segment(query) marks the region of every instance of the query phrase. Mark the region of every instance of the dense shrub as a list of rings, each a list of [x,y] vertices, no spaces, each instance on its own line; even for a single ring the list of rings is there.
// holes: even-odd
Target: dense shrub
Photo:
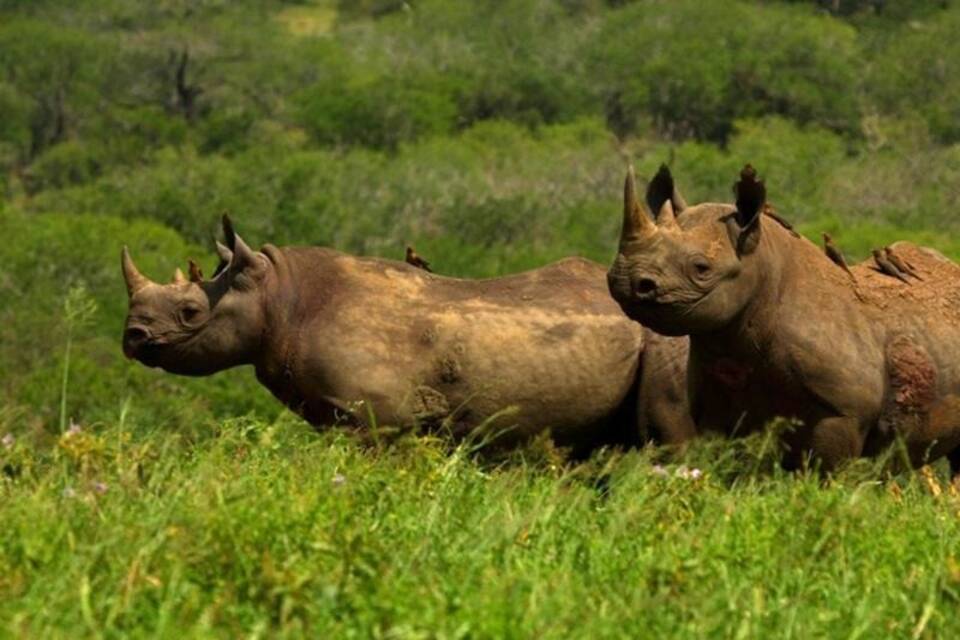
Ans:
[[[610,15],[591,52],[596,91],[604,98],[611,127],[622,134],[641,130],[649,117],[667,137],[680,139],[691,136],[717,141],[726,140],[736,119],[774,113],[805,123],[814,122],[838,131],[849,132],[857,128],[857,43],[854,29],[804,9],[730,2],[710,3],[682,2],[637,2]]]
[[[452,96],[447,92],[424,83],[419,83],[410,78],[377,77],[369,80],[325,83],[315,85],[301,95],[299,120],[318,142],[330,145],[357,144],[384,149],[395,149],[400,143],[421,137],[448,133],[454,127],[457,111]]]
[[[882,48],[870,67],[870,94],[875,97],[878,108],[891,115],[918,114],[924,118],[932,134],[941,141],[950,143],[960,141],[960,47],[956,37],[960,24],[960,6],[938,14],[936,18],[923,22],[912,21],[899,25],[890,33],[884,35]]]

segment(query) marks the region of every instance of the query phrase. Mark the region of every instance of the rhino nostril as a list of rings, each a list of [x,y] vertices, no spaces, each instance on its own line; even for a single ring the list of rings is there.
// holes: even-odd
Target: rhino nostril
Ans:
[[[650,299],[656,294],[657,282],[650,278],[640,278],[636,283],[634,289],[635,294],[642,299]]]
[[[148,334],[145,329],[138,327],[128,327],[124,333],[124,338],[125,342],[132,344],[142,343],[148,339]]]

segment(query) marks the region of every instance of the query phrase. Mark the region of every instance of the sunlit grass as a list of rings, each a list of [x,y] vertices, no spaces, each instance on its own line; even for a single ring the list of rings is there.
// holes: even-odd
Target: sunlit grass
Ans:
[[[677,459],[655,449],[629,453],[602,452],[585,463],[569,464],[544,440],[496,462],[434,439],[404,437],[390,445],[366,448],[342,432],[317,435],[291,417],[270,424],[243,419],[200,427],[189,436],[132,424],[79,425],[56,439],[38,437],[21,415],[2,415],[0,511],[0,619],[7,634],[23,637],[126,635],[365,637],[729,637],[845,637],[868,631],[881,635],[946,637],[960,631],[954,611],[960,580],[955,542],[960,531],[960,499],[938,470],[889,478],[882,463],[859,461],[828,481],[815,474],[786,474],[777,467],[774,440],[763,435],[733,443],[705,440]]]

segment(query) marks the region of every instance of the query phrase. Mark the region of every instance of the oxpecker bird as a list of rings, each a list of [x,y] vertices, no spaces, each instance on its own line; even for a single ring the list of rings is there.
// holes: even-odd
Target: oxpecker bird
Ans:
[[[907,284],[911,284],[903,272],[888,259],[884,252],[878,249],[874,249],[872,252],[873,257],[877,266],[878,270],[887,275],[897,278]]]
[[[405,260],[408,264],[432,273],[429,263],[417,254],[412,246],[407,246],[406,251]]]
[[[825,253],[830,260],[839,266],[855,281],[856,279],[851,270],[850,270],[842,253],[834,243],[831,237],[828,233],[824,232],[822,234]]]
[[[902,272],[919,280],[924,280],[917,273],[915,269],[905,260],[898,256],[889,246],[884,249],[885,257],[898,269]]]

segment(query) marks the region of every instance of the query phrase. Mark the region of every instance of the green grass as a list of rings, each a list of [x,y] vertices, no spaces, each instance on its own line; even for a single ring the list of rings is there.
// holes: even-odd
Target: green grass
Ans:
[[[2,448],[4,479],[0,487],[0,628],[11,637],[572,637],[955,637],[960,628],[955,612],[960,588],[956,543],[960,529],[960,499],[942,482],[938,497],[921,474],[881,481],[877,463],[857,463],[827,482],[812,474],[787,475],[777,470],[770,436],[735,443],[701,442],[680,459],[657,467],[664,452],[602,453],[579,465],[563,464],[557,452],[541,442],[496,463],[428,439],[406,438],[384,448],[364,448],[344,433],[316,434],[290,417],[269,424],[242,418],[178,433],[127,422],[124,415],[111,424],[87,425],[54,440],[31,428],[25,417],[6,412],[1,430],[14,436]],[[702,478],[684,477],[683,468],[702,470]]]

